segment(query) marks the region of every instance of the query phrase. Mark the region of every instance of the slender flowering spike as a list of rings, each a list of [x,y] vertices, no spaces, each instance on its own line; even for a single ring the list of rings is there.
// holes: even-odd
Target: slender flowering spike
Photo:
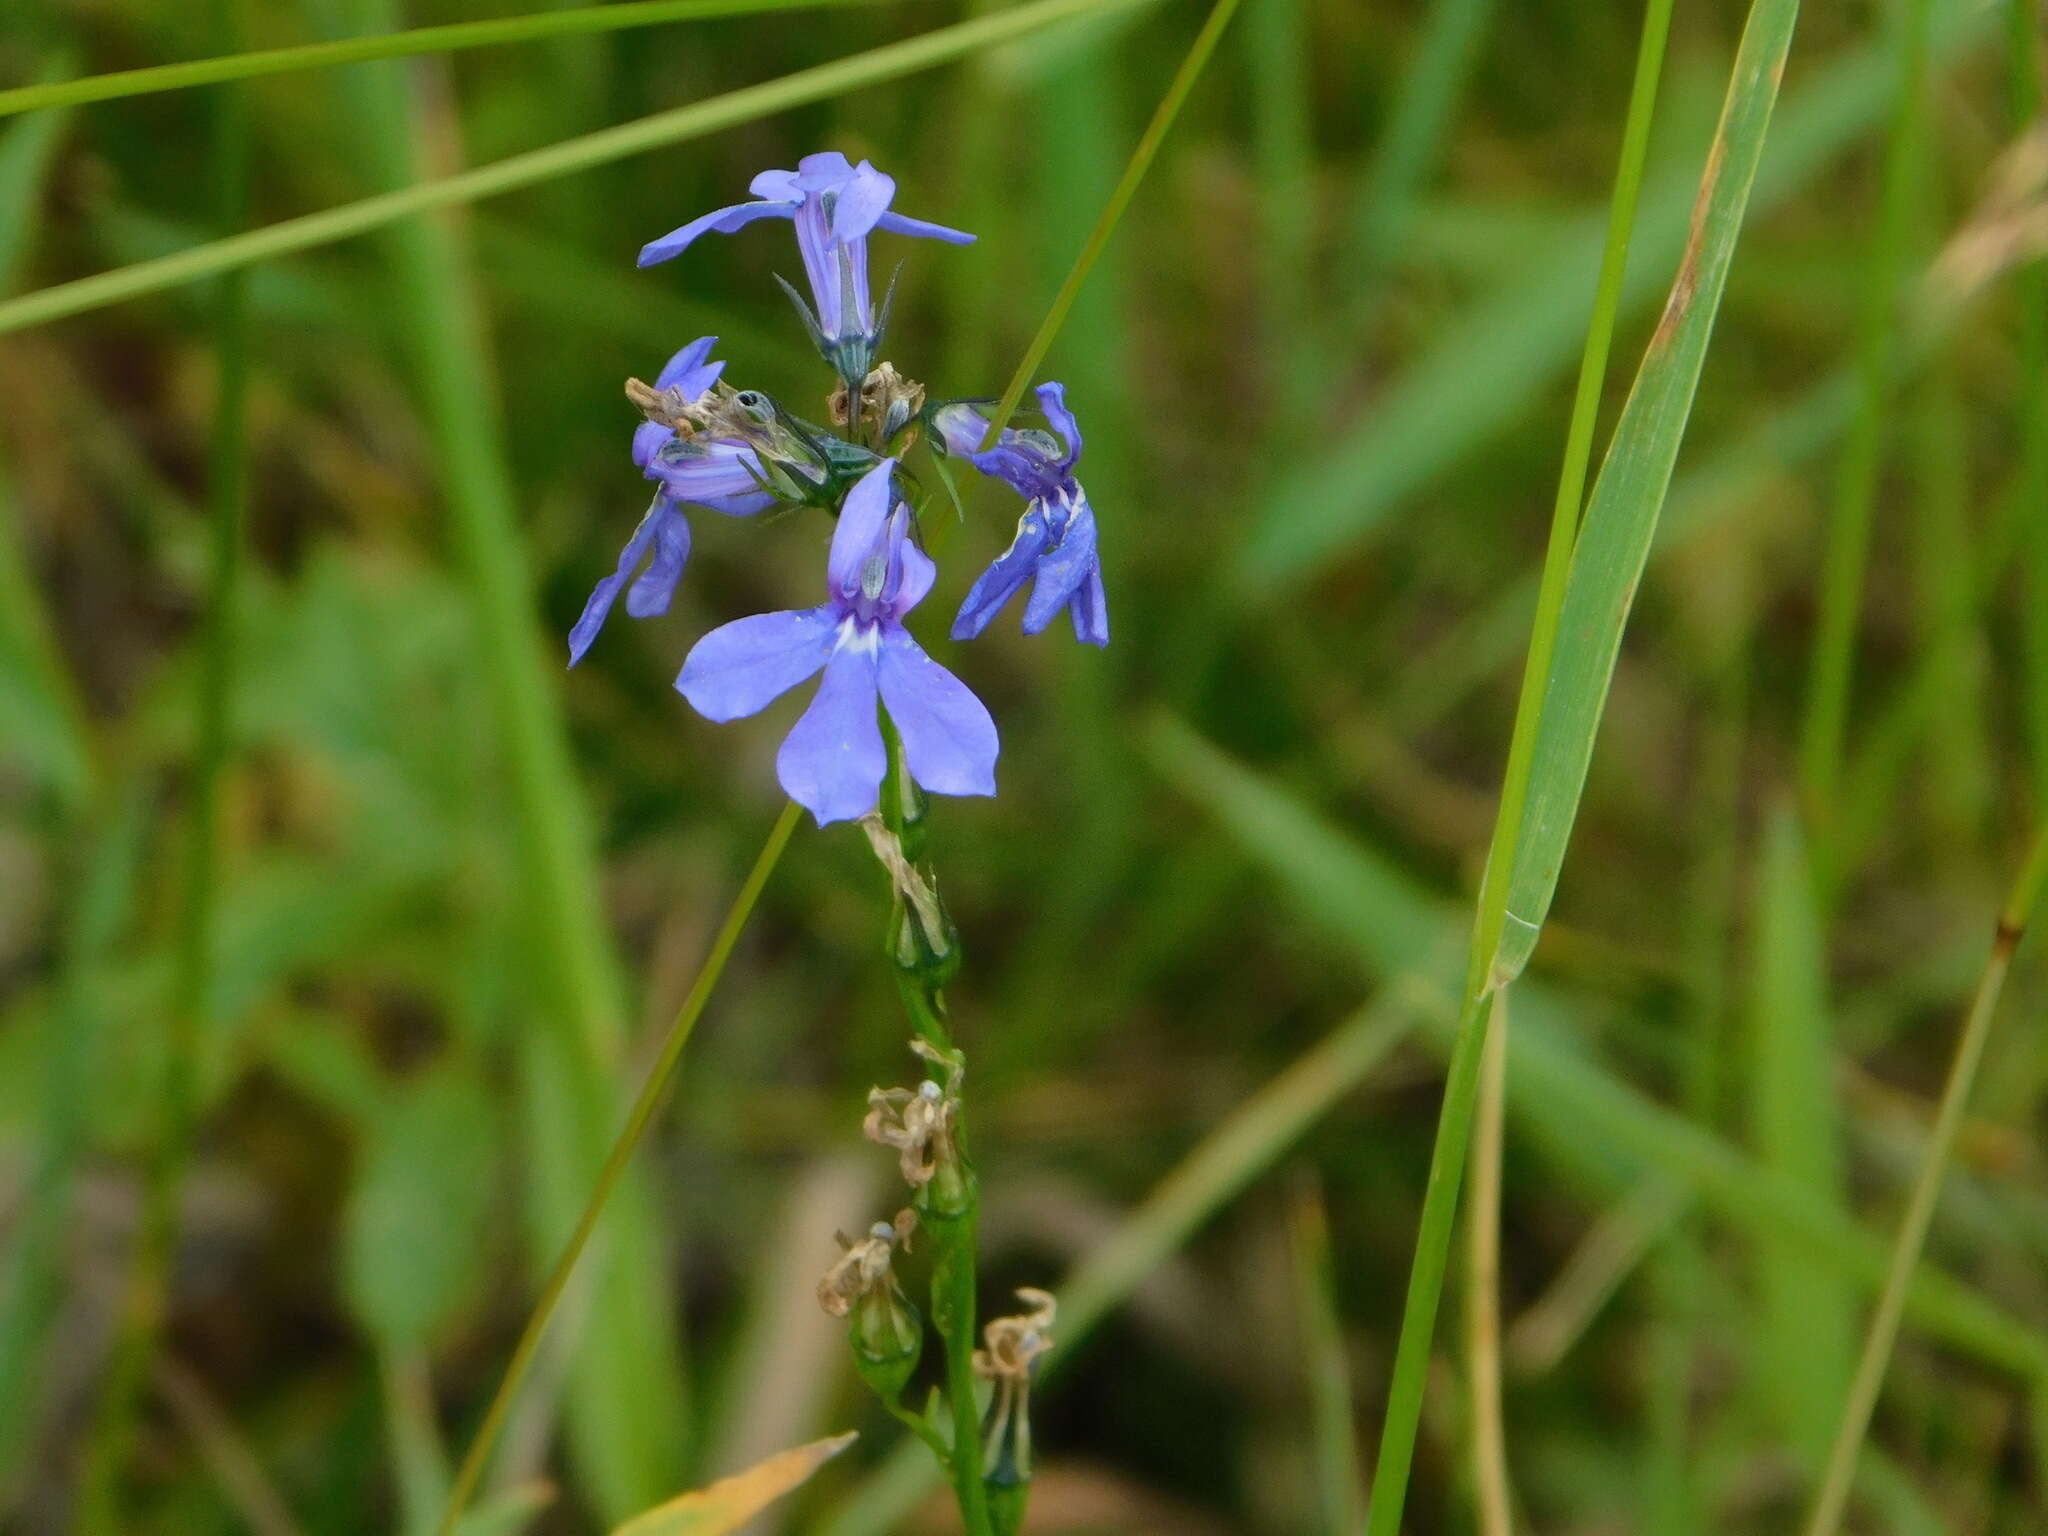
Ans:
[[[1082,436],[1064,400],[1064,386],[1055,382],[1040,385],[1036,393],[1042,409],[1058,435],[1034,429],[1005,429],[996,445],[983,452],[980,447],[989,424],[971,404],[954,403],[938,407],[931,419],[947,452],[967,459],[984,474],[1003,481],[1028,500],[1011,546],[974,582],[951,629],[954,639],[975,638],[1028,580],[1034,583],[1021,626],[1027,635],[1042,632],[1064,607],[1080,641],[1106,646],[1109,632],[1093,510],[1072,471],[1082,451]]]
[[[876,229],[964,245],[975,236],[891,211],[896,182],[864,160],[857,167],[836,151],[805,156],[795,171],[775,170],[760,173],[749,187],[759,200],[713,211],[644,246],[637,261],[642,268],[674,258],[705,232],[731,233],[761,218],[789,218],[795,222],[799,248],[815,303],[815,314],[803,311],[821,351],[838,366],[842,376],[858,381],[868,373],[882,326],[875,313],[868,277],[866,237]]]
[[[847,493],[828,563],[829,600],[818,608],[763,614],[729,623],[704,636],[687,656],[675,685],[697,711],[715,722],[753,715],[778,696],[823,670],[819,691],[784,741],[776,762],[780,784],[822,824],[861,817],[876,807],[887,760],[876,711],[879,697],[901,740],[908,771],[926,791],[950,795],[993,795],[997,732],[985,707],[960,680],[925,654],[903,625],[903,618],[928,592],[935,576],[934,563],[908,539],[909,511],[893,494],[894,459],[883,459]]]
[[[635,431],[632,450],[635,463],[661,487],[618,560],[615,571],[598,582],[569,636],[570,665],[578,663],[601,630],[621,589],[627,588],[626,611],[637,619],[666,613],[691,549],[691,531],[681,505],[686,502],[741,516],[770,505],[774,498],[758,491],[759,468],[751,450],[733,442],[683,443],[670,422],[713,389],[725,365],[708,357],[717,338],[703,337],[678,352],[661,371],[652,389],[639,385],[642,406],[666,419],[644,421]],[[648,565],[635,579],[643,559]]]

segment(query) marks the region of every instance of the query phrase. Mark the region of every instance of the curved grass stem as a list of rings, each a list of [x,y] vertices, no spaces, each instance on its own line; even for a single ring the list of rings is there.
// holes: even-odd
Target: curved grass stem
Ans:
[[[600,1173],[573,1232],[557,1260],[520,1337],[499,1386],[461,1464],[438,1529],[440,1536],[451,1536],[477,1484],[514,1399],[595,1226],[653,1117],[700,1017],[765,886],[797,825],[801,809],[793,801],[785,806],[718,931],[707,957],[668,1030],[655,1060]]]
[[[1939,1192],[1985,1048],[1995,1010],[2016,949],[2048,871],[2048,827],[2040,833],[2000,915],[1991,949],[1962,1027],[1924,1159],[1911,1195],[1823,1476],[1805,1528],[1806,1536],[1828,1536],[1838,1529],[1845,1514],[1859,1454],[1898,1335],[1911,1282],[1921,1256]]]

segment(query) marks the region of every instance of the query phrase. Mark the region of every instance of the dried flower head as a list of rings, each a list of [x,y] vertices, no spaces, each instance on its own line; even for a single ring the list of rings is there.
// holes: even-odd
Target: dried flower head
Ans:
[[[1028,1310],[1019,1314],[991,1320],[984,1328],[985,1348],[974,1352],[973,1365],[976,1375],[1003,1384],[1029,1384],[1036,1360],[1053,1346],[1050,1331],[1056,1315],[1056,1299],[1050,1292],[1025,1286],[1016,1290],[1016,1297]]]
[[[948,1054],[920,1039],[911,1041],[911,1049],[936,1070],[914,1088],[871,1089],[868,1098],[869,1111],[862,1126],[866,1139],[899,1150],[899,1165],[904,1179],[915,1190],[923,1190],[943,1168],[957,1165],[958,1153],[954,1135],[961,1086],[964,1079],[964,1058],[957,1052]]]
[[[844,1252],[820,1280],[817,1293],[821,1306],[832,1316],[846,1317],[856,1301],[895,1286],[891,1261],[898,1246],[907,1251],[918,1220],[914,1211],[907,1208],[898,1212],[893,1221],[876,1222],[859,1242],[840,1234],[834,1234]]]

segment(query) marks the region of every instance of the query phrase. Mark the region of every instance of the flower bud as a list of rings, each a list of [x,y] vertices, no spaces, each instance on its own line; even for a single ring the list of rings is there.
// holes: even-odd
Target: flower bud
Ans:
[[[849,1339],[859,1376],[886,1402],[894,1404],[918,1365],[923,1343],[923,1322],[892,1271],[893,1252],[898,1245],[907,1248],[918,1219],[913,1210],[900,1211],[894,1222],[877,1222],[859,1243],[839,1238],[845,1253],[819,1282],[819,1302],[831,1315],[849,1318]]]

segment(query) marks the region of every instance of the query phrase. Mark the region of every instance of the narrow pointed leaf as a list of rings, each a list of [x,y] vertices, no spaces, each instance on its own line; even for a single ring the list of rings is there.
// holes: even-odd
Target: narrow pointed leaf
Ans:
[[[823,1464],[852,1444],[858,1434],[850,1432],[776,1454],[741,1472],[656,1507],[616,1527],[612,1536],[720,1536],[737,1530],[768,1505],[804,1483]]]

